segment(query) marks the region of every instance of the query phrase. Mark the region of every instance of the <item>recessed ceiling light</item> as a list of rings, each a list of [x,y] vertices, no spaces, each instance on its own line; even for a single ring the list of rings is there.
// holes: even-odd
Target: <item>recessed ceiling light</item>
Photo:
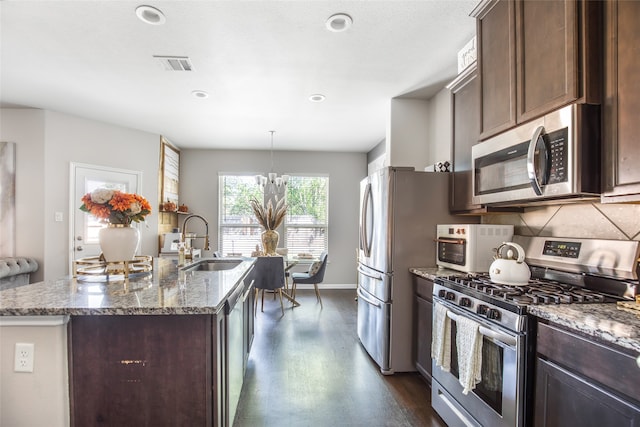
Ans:
[[[353,22],[352,18],[348,15],[343,13],[338,13],[340,14],[335,14],[328,18],[326,22],[326,26],[329,31],[336,32],[344,32],[350,28]]]
[[[205,99],[209,97],[209,94],[205,91],[199,90],[195,90],[191,92],[192,96],[196,97],[194,98]]]
[[[166,18],[162,11],[154,7],[146,5],[141,5],[136,8],[136,14],[139,19],[144,22],[151,25],[161,25],[166,22]]]
[[[320,94],[314,94],[308,97],[311,102],[318,102],[316,103],[322,102],[324,101],[326,97],[324,95]]]

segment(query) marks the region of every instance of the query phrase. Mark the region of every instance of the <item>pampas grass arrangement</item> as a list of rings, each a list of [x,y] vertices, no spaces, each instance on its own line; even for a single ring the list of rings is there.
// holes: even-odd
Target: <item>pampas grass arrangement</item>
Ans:
[[[274,230],[278,228],[285,218],[288,207],[283,198],[276,202],[275,209],[271,200],[269,200],[266,206],[255,199],[251,199],[250,204],[258,221],[265,230]]]

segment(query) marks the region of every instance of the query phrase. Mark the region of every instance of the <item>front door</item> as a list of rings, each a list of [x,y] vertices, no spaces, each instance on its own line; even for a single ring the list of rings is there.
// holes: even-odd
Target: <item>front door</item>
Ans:
[[[70,216],[71,232],[70,251],[72,252],[71,261],[82,258],[100,255],[98,235],[100,229],[105,226],[95,217],[78,209],[82,204],[81,198],[87,193],[99,188],[107,188],[130,193],[138,193],[141,185],[142,172],[91,165],[71,163],[71,178],[72,196]]]

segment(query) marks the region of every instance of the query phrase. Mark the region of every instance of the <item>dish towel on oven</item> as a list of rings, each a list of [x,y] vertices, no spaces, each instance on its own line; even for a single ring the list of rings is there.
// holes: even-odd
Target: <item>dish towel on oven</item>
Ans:
[[[448,372],[450,371],[451,350],[451,338],[450,325],[451,321],[447,314],[447,309],[442,304],[434,304],[433,327],[431,356],[436,362],[436,366],[441,367],[443,371]]]
[[[471,319],[460,316],[456,319],[456,326],[457,330],[456,337],[456,345],[458,356],[459,381],[463,388],[463,394],[466,394],[475,388],[476,384],[482,380],[481,372],[482,364],[482,346],[483,338],[479,331],[479,324]]]

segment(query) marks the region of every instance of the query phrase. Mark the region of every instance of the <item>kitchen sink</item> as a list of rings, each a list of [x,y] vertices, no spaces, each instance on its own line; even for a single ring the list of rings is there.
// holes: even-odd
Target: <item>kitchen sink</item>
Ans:
[[[244,261],[240,259],[227,259],[215,258],[213,259],[207,259],[198,261],[183,268],[183,270],[190,271],[216,271],[229,270],[234,268],[241,264]]]

